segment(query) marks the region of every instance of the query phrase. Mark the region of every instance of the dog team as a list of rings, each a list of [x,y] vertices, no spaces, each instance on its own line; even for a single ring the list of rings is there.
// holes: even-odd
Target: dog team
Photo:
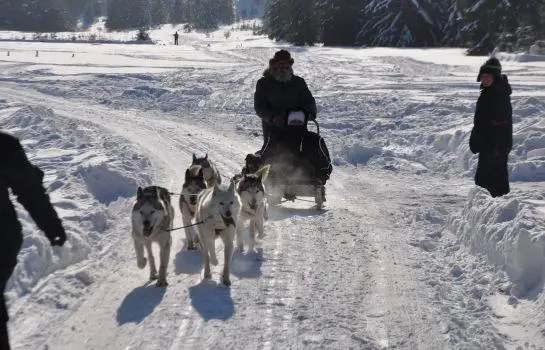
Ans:
[[[243,252],[243,232],[245,223],[249,222],[249,238],[248,251],[253,252],[256,244],[256,230],[258,239],[264,238],[264,222],[267,218],[267,207],[265,181],[269,171],[269,165],[261,166],[254,162],[251,156],[246,157],[246,164],[241,173],[232,178],[229,186],[221,185],[221,176],[215,164],[207,156],[199,158],[193,153],[193,161],[186,171],[179,203],[179,207],[186,236],[185,249],[190,250],[202,249],[204,261],[204,279],[211,279],[210,264],[217,265],[218,261],[214,242],[220,237],[224,247],[224,265],[221,281],[225,286],[230,286],[230,266],[236,239],[236,250]],[[149,261],[150,280],[157,280],[156,287],[167,286],[166,274],[172,242],[171,233],[173,229],[174,213],[169,190],[158,186],[150,186],[144,188],[138,187],[136,201],[132,210],[132,232],[138,268],[143,269]],[[159,270],[157,270],[152,250],[153,241],[159,245]],[[147,258],[143,255],[145,247]]]

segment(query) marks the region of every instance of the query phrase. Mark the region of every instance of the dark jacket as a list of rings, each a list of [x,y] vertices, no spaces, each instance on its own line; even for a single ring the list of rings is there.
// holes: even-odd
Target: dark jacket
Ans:
[[[316,119],[316,105],[315,100],[304,79],[298,76],[294,75],[292,79],[286,83],[279,82],[266,70],[263,77],[258,80],[254,97],[254,107],[257,114],[264,122],[272,126],[272,118],[277,115],[285,116],[290,110],[304,110],[310,120]]]
[[[29,162],[20,143],[17,138],[0,131],[0,285],[2,299],[5,285],[11,274],[16,263],[17,256],[23,241],[20,224],[17,218],[14,207],[10,200],[8,189],[10,189],[31,216],[38,226],[51,241],[55,237],[65,235],[61,222],[51,204],[42,184],[43,172]],[[3,300],[0,304],[0,319],[8,319]]]
[[[507,154],[511,151],[513,142],[512,131],[512,109],[510,97],[512,91],[507,78],[504,74],[501,78],[495,79],[493,85],[487,88],[483,87],[477,102],[474,118],[474,124],[470,138],[470,148],[473,153],[491,153],[498,152],[503,154]]]

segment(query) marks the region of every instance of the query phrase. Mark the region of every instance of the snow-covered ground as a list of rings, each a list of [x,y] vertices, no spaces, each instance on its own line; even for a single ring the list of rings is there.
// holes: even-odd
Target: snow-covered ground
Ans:
[[[504,55],[504,68],[514,88],[514,150],[510,158],[511,194],[494,200],[472,183],[476,160],[467,147],[477,93],[476,74],[485,57],[466,57],[460,49],[391,49],[291,48],[297,73],[304,77],[317,100],[322,133],[326,139],[336,166],[327,188],[326,211],[316,213],[308,202],[287,203],[270,214],[262,253],[235,254],[231,289],[201,281],[201,254],[182,250],[184,233],[175,231],[167,288],[154,288],[147,283],[147,270],[137,270],[130,234],[130,212],[137,186],[158,184],[178,193],[192,153],[209,154],[227,177],[241,169],[245,155],[261,146],[260,123],[252,108],[255,84],[273,53],[283,45],[236,30],[227,37],[225,28],[209,34],[185,33],[177,47],[170,44],[174,26],[165,26],[151,35],[158,45],[48,43],[0,41],[0,127],[19,135],[32,161],[45,170],[45,183],[70,235],[66,247],[51,249],[24,210],[18,210],[26,237],[19,264],[8,286],[12,341],[15,349],[343,348],[475,349],[480,348],[541,348],[545,346],[545,253],[545,62],[538,57]],[[12,33],[1,33],[2,39],[14,38]],[[182,225],[178,208],[175,226]],[[212,271],[217,282],[219,268]]]

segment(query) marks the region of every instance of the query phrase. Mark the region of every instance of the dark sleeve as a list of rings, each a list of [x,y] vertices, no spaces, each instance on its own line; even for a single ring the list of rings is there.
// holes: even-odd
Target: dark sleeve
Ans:
[[[469,146],[472,153],[476,154],[480,152],[479,140],[478,127],[474,126],[471,131],[469,142]]]
[[[299,103],[301,107],[309,114],[309,119],[312,120],[316,119],[317,110],[316,105],[315,99],[309,89],[304,79],[301,78],[301,93]]]
[[[469,144],[471,152],[475,154],[479,153],[482,149],[481,145],[482,139],[483,129],[486,128],[486,118],[485,103],[486,103],[484,95],[483,96],[482,92],[478,99],[476,104],[473,125],[470,136]]]
[[[506,123],[496,127],[495,136],[498,149],[505,153],[509,153],[512,149],[513,138],[512,135],[512,107],[509,94],[505,91],[501,90],[495,100],[494,107],[494,120]]]
[[[254,108],[258,116],[263,120],[268,123],[272,123],[272,117],[277,114],[272,107],[269,102],[267,98],[266,83],[264,79],[260,79],[257,83],[256,88],[254,95]]]
[[[57,236],[60,232],[64,233],[64,230],[56,212],[52,206],[44,188],[42,183],[43,179],[43,172],[29,162],[22,147],[17,139],[11,138],[7,143],[2,151],[5,152],[4,171],[6,183],[17,197],[17,199],[29,213],[37,225],[49,238]]]

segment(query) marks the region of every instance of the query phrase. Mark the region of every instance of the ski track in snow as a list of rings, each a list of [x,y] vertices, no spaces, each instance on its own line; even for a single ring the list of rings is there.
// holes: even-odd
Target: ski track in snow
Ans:
[[[535,80],[520,78],[513,101],[516,111],[515,140],[520,140],[512,158],[511,176],[525,182],[514,184],[513,197],[525,204],[512,211],[511,199],[492,201],[472,187],[471,175],[476,164],[466,147],[477,90],[472,81],[481,58],[454,66],[400,50],[387,52],[318,48],[292,48],[296,72],[304,77],[318,101],[321,126],[336,166],[327,188],[326,211],[316,214],[308,202],[287,203],[269,215],[262,253],[236,253],[233,262],[233,284],[230,289],[217,285],[222,265],[212,268],[213,281],[201,282],[201,254],[183,250],[183,232],[174,232],[168,275],[169,287],[156,289],[147,283],[148,269],[137,270],[130,234],[131,192],[105,203],[81,198],[97,184],[61,174],[56,177],[76,184],[55,191],[55,172],[61,164],[40,156],[40,143],[29,152],[40,166],[50,166],[51,177],[46,177],[55,201],[73,195],[72,205],[57,203],[63,217],[73,215],[67,226],[82,245],[73,244],[71,254],[52,252],[42,241],[40,258],[49,256],[54,268],[9,290],[11,315],[10,328],[15,349],[82,349],[291,348],[433,349],[541,347],[545,344],[539,306],[545,305],[537,284],[512,297],[497,291],[505,286],[521,290],[524,281],[508,269],[511,255],[483,247],[480,241],[473,241],[471,219],[486,229],[495,225],[515,236],[522,227],[535,235],[545,224],[539,220],[531,226],[527,220],[538,219],[544,194],[539,182],[544,162],[538,157],[545,144],[539,121],[545,110],[545,105],[534,97]],[[136,192],[136,185],[158,184],[178,193],[192,153],[209,154],[227,178],[240,170],[245,155],[261,146],[260,124],[253,114],[253,90],[265,64],[279,46],[264,39],[220,42],[221,33],[168,51],[158,47],[122,49],[81,45],[76,47],[108,62],[90,67],[85,62],[71,74],[66,63],[3,62],[0,92],[0,125],[33,141],[47,139],[47,135],[25,132],[25,119],[29,126],[60,134],[60,140],[89,138],[88,148],[52,143],[75,158],[91,150],[93,162],[65,161],[66,174],[87,174],[81,170],[94,164],[100,181],[112,182],[117,171]],[[92,210],[105,217],[106,227],[100,230],[77,226],[77,222],[98,222],[81,214]],[[24,217],[26,235],[40,236]],[[135,72],[129,65],[137,62],[151,69]],[[485,212],[486,224],[478,222],[472,212]],[[174,200],[177,227],[182,225],[176,196]],[[505,66],[514,73],[526,68],[513,64]],[[52,44],[42,58],[60,51]],[[95,239],[86,239],[85,230],[93,230]],[[167,61],[184,62],[177,70]],[[16,43],[0,43],[0,48],[15,47]],[[113,185],[112,194],[123,192]]]

